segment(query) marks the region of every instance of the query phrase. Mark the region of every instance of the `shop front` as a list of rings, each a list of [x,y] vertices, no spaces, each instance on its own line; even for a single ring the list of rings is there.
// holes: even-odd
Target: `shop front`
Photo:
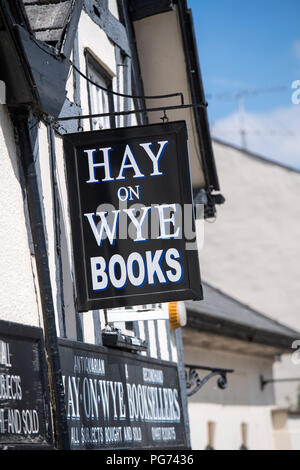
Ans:
[[[6,87],[6,104],[0,107],[0,133],[1,161],[0,209],[3,222],[0,247],[1,267],[1,349],[0,444],[1,448],[110,449],[190,449],[186,386],[181,329],[186,323],[183,301],[203,299],[196,235],[196,219],[201,211],[205,217],[214,217],[219,187],[210,140],[204,95],[198,61],[190,62],[197,54],[190,10],[184,0],[169,2],[145,1],[69,0],[52,2],[21,0],[10,2],[0,0],[0,29],[1,85]],[[155,31],[163,34],[168,23],[178,54],[172,55],[142,34]],[[156,54],[165,55],[165,67],[153,67],[150,61]],[[197,194],[201,206],[195,207],[193,195]]]
[[[64,340],[60,340],[59,346],[61,358],[63,379],[66,397],[67,417],[71,449],[159,449],[163,448],[176,449],[187,449],[187,444],[182,407],[181,394],[177,366],[168,362],[149,359],[125,352],[85,345]]]

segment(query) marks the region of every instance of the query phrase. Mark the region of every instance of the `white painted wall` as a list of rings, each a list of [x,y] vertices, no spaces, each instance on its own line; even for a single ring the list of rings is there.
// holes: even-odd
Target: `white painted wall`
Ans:
[[[300,173],[294,172],[249,156],[242,152],[215,142],[214,149],[222,193],[226,199],[226,203],[218,208],[217,221],[213,224],[205,223],[205,245],[200,254],[204,279],[209,283],[279,321],[300,330],[300,298],[299,294],[300,280],[300,203]]]
[[[272,416],[273,424],[274,432],[273,430],[275,449],[278,450],[300,450],[300,416],[299,412],[295,412],[291,413],[286,409],[278,409],[273,411]]]
[[[294,416],[290,414],[289,416],[288,414],[288,428],[290,436],[291,442],[291,449],[294,450],[300,450],[300,418],[298,414],[298,416]]]
[[[119,19],[118,6],[117,0],[109,0],[108,3],[110,12],[118,19]]]
[[[217,218],[214,224],[205,222],[204,246],[200,252],[201,268],[203,279],[232,296],[280,322],[300,331],[300,242],[300,173],[295,172],[250,156],[240,151],[219,143],[213,144],[222,193],[226,199],[224,206],[219,207]],[[277,402],[281,407],[296,403],[298,383],[279,384],[276,388]],[[276,377],[300,377],[300,365],[294,365],[289,356],[283,358],[282,363],[276,363],[274,367]]]
[[[1,216],[0,233],[0,303],[1,319],[8,321],[36,326],[40,326],[40,320],[33,276],[34,262],[31,258],[26,227],[23,198],[21,188],[13,129],[6,105],[0,105],[0,173],[1,177],[0,192],[0,212]]]
[[[241,427],[242,423],[246,423],[248,427],[248,433],[247,446],[249,450],[274,450],[271,416],[271,408],[255,406],[251,407],[241,406],[236,407],[207,404],[199,404],[191,403],[189,406],[189,414],[191,433],[192,450],[205,450],[208,444],[208,422],[215,422],[215,429],[214,450],[240,450],[242,443],[242,436]]]
[[[208,444],[208,422],[215,422],[215,432],[214,449],[219,450],[238,450],[242,444],[242,435],[241,428],[242,422],[247,424],[247,447],[252,450],[273,450],[273,436],[271,411],[274,406],[274,396],[272,384],[267,387],[262,392],[260,388],[259,377],[261,373],[272,374],[272,359],[241,354],[224,351],[217,351],[199,348],[195,346],[190,346],[186,337],[184,344],[185,363],[199,365],[234,369],[234,374],[228,374],[228,386],[225,391],[218,388],[216,378],[212,378],[199,392],[188,399],[188,403],[192,448],[196,450],[204,450]],[[206,376],[208,372],[199,372],[200,377]]]

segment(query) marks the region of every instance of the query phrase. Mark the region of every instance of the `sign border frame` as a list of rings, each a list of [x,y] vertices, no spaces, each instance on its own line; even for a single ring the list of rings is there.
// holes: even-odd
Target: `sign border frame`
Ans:
[[[160,134],[165,135],[172,134],[176,136],[178,174],[182,176],[179,180],[182,205],[193,203],[190,169],[187,159],[180,159],[179,155],[188,153],[187,139],[188,140],[187,126],[185,121],[176,121],[166,123],[127,127],[123,128],[67,134],[63,135],[63,144],[67,185],[71,223],[71,231],[73,248],[75,271],[76,290],[77,294],[76,302],[79,313],[97,309],[116,308],[124,306],[123,301],[126,297],[126,306],[158,303],[157,296],[160,298],[159,303],[166,303],[171,301],[202,300],[203,296],[198,251],[192,250],[185,251],[185,257],[187,265],[188,288],[157,292],[114,296],[95,299],[89,298],[86,272],[86,266],[84,254],[84,241],[80,211],[80,205],[78,175],[76,169],[77,148],[87,145],[99,144],[99,133],[105,132],[106,136],[112,135],[112,140],[119,141],[136,137],[149,137]],[[195,220],[193,212],[193,228],[195,232]],[[190,181],[189,188],[186,184],[186,181]],[[118,130],[118,138],[114,135]],[[74,231],[74,227],[81,228]]]

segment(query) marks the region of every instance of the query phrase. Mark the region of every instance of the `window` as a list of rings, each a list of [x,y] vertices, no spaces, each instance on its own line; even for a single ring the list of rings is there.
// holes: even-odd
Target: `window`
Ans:
[[[114,111],[113,99],[112,94],[108,92],[112,89],[112,79],[106,71],[87,53],[87,72],[88,76],[96,85],[89,82],[88,83],[90,114],[98,114],[113,113]],[[102,130],[116,127],[115,126],[114,118],[110,116],[105,117],[96,117],[91,118],[91,130]]]
[[[215,440],[215,433],[216,423],[211,421],[207,423],[207,431],[208,443],[206,447],[206,450],[215,450],[214,442]]]
[[[241,430],[242,444],[240,448],[240,450],[248,450],[247,439],[248,441],[248,424],[246,423],[241,423]]]

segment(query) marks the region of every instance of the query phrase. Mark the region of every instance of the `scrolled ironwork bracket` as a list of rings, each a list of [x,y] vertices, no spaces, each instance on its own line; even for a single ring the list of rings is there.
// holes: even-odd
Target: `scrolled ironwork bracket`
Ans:
[[[185,364],[186,381],[187,395],[189,397],[197,393],[211,378],[219,376],[217,383],[218,387],[224,391],[227,387],[227,374],[235,372],[233,369],[225,369],[209,367],[206,367],[198,365]],[[198,374],[197,370],[209,371],[210,373],[201,379]]]

